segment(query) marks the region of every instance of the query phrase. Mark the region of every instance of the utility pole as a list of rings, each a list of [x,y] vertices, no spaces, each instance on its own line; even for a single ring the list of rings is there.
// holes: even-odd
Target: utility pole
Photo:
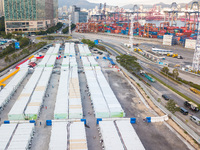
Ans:
[[[129,43],[131,46],[131,51],[133,51],[133,27],[134,29],[133,25],[134,19],[134,14],[132,14],[131,17],[131,21],[130,30]]]
[[[192,67],[193,71],[197,72],[200,71],[200,25],[198,25],[198,32],[197,37],[195,50],[194,54]],[[199,21],[200,19],[200,18],[198,19]]]
[[[72,34],[71,29],[71,15],[69,15],[69,35],[71,35]]]

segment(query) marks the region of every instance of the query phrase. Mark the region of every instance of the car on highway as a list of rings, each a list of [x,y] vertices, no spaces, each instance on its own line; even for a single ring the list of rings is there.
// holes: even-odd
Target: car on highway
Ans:
[[[188,112],[185,108],[181,107],[180,108],[180,112],[184,115],[188,115]]]
[[[194,122],[195,123],[200,126],[200,119],[195,116],[190,116],[190,120]]]
[[[165,100],[169,100],[169,97],[165,94],[162,95],[162,96]]]

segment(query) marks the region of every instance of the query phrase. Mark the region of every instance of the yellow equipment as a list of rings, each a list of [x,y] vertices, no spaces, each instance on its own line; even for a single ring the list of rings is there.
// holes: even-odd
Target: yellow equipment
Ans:
[[[170,57],[171,55],[172,54],[168,53],[167,56]]]
[[[190,88],[191,91],[197,94],[200,94],[200,91],[194,88]]]
[[[178,54],[173,54],[172,57],[174,58],[178,57]]]

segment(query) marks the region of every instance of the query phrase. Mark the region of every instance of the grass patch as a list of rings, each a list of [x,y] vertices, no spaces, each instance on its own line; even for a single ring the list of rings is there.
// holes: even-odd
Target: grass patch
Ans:
[[[158,78],[151,74],[150,75],[162,84],[170,89],[185,99],[194,103],[197,104],[199,109],[200,109],[200,104],[188,97],[179,91],[167,84]]]

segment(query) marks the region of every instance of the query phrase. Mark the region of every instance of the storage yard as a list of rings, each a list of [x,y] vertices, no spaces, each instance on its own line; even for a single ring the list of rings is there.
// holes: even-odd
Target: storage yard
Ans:
[[[64,43],[63,45],[59,44],[55,44],[46,51],[42,60],[36,60],[37,65],[34,69],[30,69],[27,65],[23,65],[20,70],[0,92],[1,104],[1,112],[0,116],[1,120],[0,133],[0,149],[11,149],[15,148],[36,150],[40,149],[44,150],[63,149],[79,149],[88,150],[114,149],[118,150],[125,149],[129,150],[133,148],[138,150],[149,149],[161,149],[165,150],[172,149],[192,149],[185,140],[177,136],[175,131],[167,127],[165,122],[155,123],[147,123],[145,120],[146,117],[157,117],[154,111],[143,104],[135,89],[117,69],[111,67],[110,61],[102,59],[103,56],[91,53],[87,45],[70,43]],[[33,57],[41,57],[39,54]]]

